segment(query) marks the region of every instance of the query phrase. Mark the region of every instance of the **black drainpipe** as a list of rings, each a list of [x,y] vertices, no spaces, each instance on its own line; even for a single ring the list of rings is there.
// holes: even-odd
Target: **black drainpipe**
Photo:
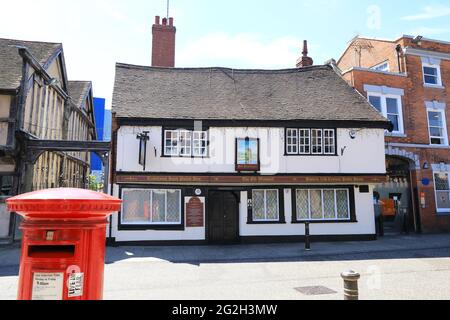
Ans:
[[[400,55],[402,51],[402,47],[399,43],[396,48],[398,61],[398,65],[399,73],[402,73],[401,62]]]

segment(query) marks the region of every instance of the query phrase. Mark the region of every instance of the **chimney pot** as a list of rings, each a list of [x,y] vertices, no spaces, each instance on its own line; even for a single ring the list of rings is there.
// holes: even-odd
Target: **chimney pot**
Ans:
[[[163,18],[162,23],[165,27],[167,24],[167,18]]]
[[[308,45],[307,40],[304,40],[303,46],[303,50],[302,55],[297,61],[297,68],[301,68],[311,66],[314,64],[313,59],[308,56]]]
[[[160,16],[155,16],[155,25],[160,25]]]

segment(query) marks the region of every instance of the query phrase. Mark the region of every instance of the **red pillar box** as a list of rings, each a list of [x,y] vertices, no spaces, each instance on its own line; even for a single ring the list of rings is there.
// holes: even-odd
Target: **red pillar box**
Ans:
[[[18,300],[101,300],[103,296],[103,287],[107,217],[120,210],[122,201],[104,194],[80,189],[52,189],[25,194],[6,200],[9,211],[19,213],[24,219],[21,228],[23,232],[22,248],[18,296]]]

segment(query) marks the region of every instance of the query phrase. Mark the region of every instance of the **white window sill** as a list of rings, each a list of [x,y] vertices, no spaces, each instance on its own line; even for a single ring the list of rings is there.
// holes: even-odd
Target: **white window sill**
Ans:
[[[425,82],[424,87],[429,88],[441,89],[445,89],[445,87],[441,85],[427,84]]]
[[[389,137],[394,137],[405,138],[408,136],[404,133],[398,132],[399,133],[394,132],[392,133],[386,133],[386,136]]]

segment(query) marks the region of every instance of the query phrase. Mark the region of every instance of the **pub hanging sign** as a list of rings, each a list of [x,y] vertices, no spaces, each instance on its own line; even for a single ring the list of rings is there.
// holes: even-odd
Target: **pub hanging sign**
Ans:
[[[237,139],[236,144],[236,171],[241,172],[256,172],[260,171],[260,157],[259,153],[260,143],[259,139],[244,138],[246,139]]]
[[[137,139],[138,139],[140,144],[139,151],[139,160],[138,160],[140,165],[144,167],[143,168],[144,172],[146,169],[146,163],[147,147],[147,143],[149,140],[149,132],[146,131],[142,133],[137,135]]]

